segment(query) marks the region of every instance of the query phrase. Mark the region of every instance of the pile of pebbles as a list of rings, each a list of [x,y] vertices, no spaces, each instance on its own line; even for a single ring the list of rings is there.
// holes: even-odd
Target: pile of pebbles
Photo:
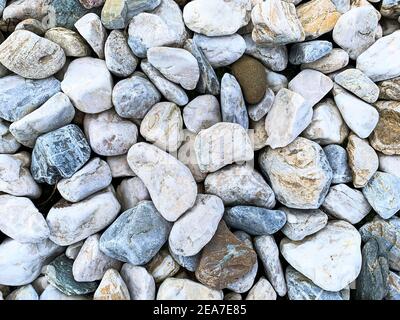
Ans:
[[[302,300],[400,300],[400,0],[179,0],[0,0],[0,300],[124,300],[179,299],[272,300],[279,299]]]

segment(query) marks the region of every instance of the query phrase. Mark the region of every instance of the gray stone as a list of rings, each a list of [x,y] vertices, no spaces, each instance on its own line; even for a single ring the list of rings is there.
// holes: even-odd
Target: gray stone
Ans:
[[[196,268],[197,269],[201,256],[201,254],[199,254],[192,256],[188,256],[176,255],[171,249],[170,251],[171,255],[180,266],[191,272],[195,272]]]
[[[7,297],[6,300],[26,300],[30,301],[39,300],[39,297],[32,285],[27,285],[19,288],[10,293]]]
[[[142,265],[148,262],[153,258],[168,239],[168,235],[171,229],[171,224],[160,215],[151,201],[142,201],[135,207],[125,212],[117,218],[114,222],[103,234],[100,239],[100,250],[110,257],[121,261],[128,262],[134,265]]]
[[[107,162],[110,168],[111,172],[113,178],[130,177],[136,176],[135,175],[135,174],[129,166],[127,160],[127,154],[126,154],[118,156],[108,157],[107,158]]]
[[[68,125],[39,137],[36,142],[32,155],[31,171],[35,180],[39,182],[44,182],[53,185],[62,178],[69,178],[85,164],[89,160],[91,151],[90,147],[87,142],[82,131],[75,125]]]
[[[138,177],[134,177],[129,179],[124,179],[117,188],[117,196],[122,207],[122,210],[125,211],[136,206],[140,201],[145,200],[151,200],[150,196],[147,189],[142,181]]]
[[[156,287],[154,279],[152,275],[143,267],[131,265],[132,264],[125,263],[122,267],[120,273],[129,291],[130,296],[131,300],[154,300],[156,292]]]
[[[258,121],[262,119],[271,109],[273,105],[275,99],[275,95],[272,89],[268,87],[267,86],[265,94],[262,100],[258,103],[257,104],[248,106],[248,114],[251,120],[256,121]]]
[[[0,78],[0,117],[8,121],[15,122],[36,109],[61,90],[60,83],[58,80],[53,77],[40,80],[29,80],[16,75],[12,75]]]
[[[388,291],[385,297],[385,300],[394,300],[399,301],[400,299],[400,275],[397,274],[391,271],[389,271],[388,281],[387,285],[388,287]]]
[[[161,0],[129,0],[128,2],[127,0],[128,12],[128,17],[130,18],[135,16],[142,12],[145,12],[153,10],[159,6],[161,2]]]
[[[327,146],[323,149],[325,153],[333,173],[332,184],[348,183],[352,181],[352,176],[350,168],[348,164],[348,157],[347,152],[344,148],[339,145],[332,144]]]
[[[9,129],[9,123],[8,123],[2,119],[0,119],[0,154],[13,154],[17,152],[20,147],[20,144],[10,132]]]
[[[41,22],[36,19],[28,18],[30,19],[26,19],[17,24],[15,28],[15,31],[20,30],[24,30],[32,32],[39,36],[43,36],[46,30],[45,30],[43,25],[42,22]]]
[[[334,48],[329,54],[313,62],[304,64],[301,65],[301,69],[311,69],[322,72],[322,73],[327,74],[337,71],[345,67],[349,64],[349,57],[348,53],[344,50],[340,48]]]
[[[228,208],[224,215],[224,219],[229,227],[247,232],[251,235],[271,235],[279,231],[286,223],[286,216],[283,211],[275,210],[269,210],[261,207],[245,206],[235,206],[237,207]]]
[[[53,301],[58,300],[90,300],[86,297],[88,296],[80,295],[75,295],[69,296],[63,293],[52,285],[48,285],[45,289],[40,296],[40,300],[49,300]]]
[[[291,48],[289,58],[290,63],[295,65],[299,65],[305,63],[311,63],[315,61],[320,59],[328,54],[332,51],[332,43],[328,41],[320,40],[308,41],[310,42],[298,43],[294,44]]]
[[[276,72],[266,69],[266,77],[267,85],[275,94],[280,91],[279,90],[283,88],[287,88],[288,84],[288,80],[286,76]]]

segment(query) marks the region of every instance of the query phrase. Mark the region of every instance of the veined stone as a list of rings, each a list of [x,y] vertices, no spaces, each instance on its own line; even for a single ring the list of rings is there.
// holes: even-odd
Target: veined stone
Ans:
[[[298,43],[294,44],[291,48],[289,59],[292,64],[297,65],[305,63],[311,63],[320,59],[328,54],[332,51],[332,43],[328,41],[322,40],[311,41],[302,43]]]
[[[348,162],[348,157],[347,152],[342,146],[332,144],[327,146],[323,149],[326,155],[333,172],[332,184],[348,183],[352,181],[352,176],[350,168]]]
[[[60,300],[89,300],[86,296],[80,295],[76,295],[70,296],[66,295],[53,286],[52,285],[48,285],[40,296],[40,300],[53,300],[51,301]]]
[[[104,48],[107,36],[107,32],[103,25],[99,16],[94,13],[88,13],[77,21],[74,26],[91,47],[96,54],[100,59],[104,59],[105,55],[104,54]]]
[[[58,27],[47,30],[45,34],[45,38],[59,45],[64,51],[67,57],[84,57],[90,55],[90,48],[83,38],[76,32],[62,27]]]

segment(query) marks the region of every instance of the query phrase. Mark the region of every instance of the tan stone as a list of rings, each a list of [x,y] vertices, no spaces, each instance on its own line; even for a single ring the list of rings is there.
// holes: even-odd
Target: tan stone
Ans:
[[[119,273],[114,269],[109,269],[105,274],[99,286],[94,294],[94,300],[130,300],[129,292],[127,287]]]
[[[380,88],[380,93],[379,97],[380,99],[389,100],[393,100],[400,101],[400,77],[399,77],[387,80],[378,83],[379,90]]]

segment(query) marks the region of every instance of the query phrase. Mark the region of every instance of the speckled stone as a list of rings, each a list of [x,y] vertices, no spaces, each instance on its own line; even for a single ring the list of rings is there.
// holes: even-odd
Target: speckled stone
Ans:
[[[127,21],[127,17],[128,9],[127,4],[128,2],[124,0],[106,0],[101,13],[101,20],[103,25],[108,29],[114,30],[115,29],[124,29],[126,25]]]
[[[396,78],[386,80],[378,83],[379,91],[380,91],[379,96],[380,99],[389,100],[393,100],[400,101],[400,77],[396,77]]]
[[[89,46],[86,42],[77,32],[61,27],[58,27],[47,30],[45,34],[45,38],[61,46],[65,52],[67,57],[81,57],[90,56],[91,50]]]
[[[292,46],[290,51],[289,60],[291,64],[298,65],[305,63],[311,63],[318,60],[322,58],[328,54],[332,51],[332,43],[328,41],[322,40],[317,40],[301,43],[297,43]]]
[[[141,265],[147,263],[153,258],[168,239],[168,235],[171,229],[171,224],[162,217],[150,201],[142,201],[135,207],[126,211],[116,219],[112,225],[104,232],[100,239],[100,250],[110,257],[121,261],[128,262],[134,265]]]
[[[323,149],[333,172],[332,183],[333,184],[347,183],[352,182],[352,176],[350,168],[348,164],[348,157],[347,152],[344,148],[339,145],[332,144],[327,146]]]
[[[36,19],[28,18],[30,19],[26,19],[17,24],[15,28],[15,31],[20,30],[24,30],[32,32],[39,36],[43,36],[46,30],[45,30],[43,25],[42,22],[41,22]]]
[[[89,160],[91,151],[82,131],[75,125],[69,125],[41,136],[37,140],[32,155],[31,171],[35,180],[39,182],[45,182],[52,185],[56,183],[61,178],[69,178],[85,164]]]
[[[93,300],[130,300],[130,296],[129,291],[124,281],[121,276],[117,270],[111,268],[107,270],[93,296]]]

